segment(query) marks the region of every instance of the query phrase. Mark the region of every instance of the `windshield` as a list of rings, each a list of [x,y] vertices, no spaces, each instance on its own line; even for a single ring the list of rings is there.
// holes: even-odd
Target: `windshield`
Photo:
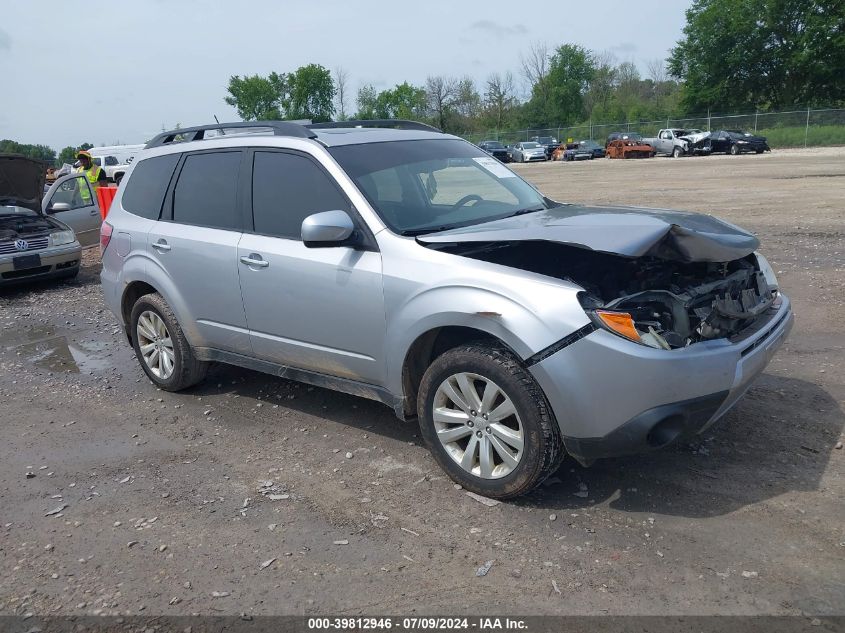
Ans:
[[[550,144],[555,142],[553,138],[551,137],[539,137],[538,139],[537,137],[537,142],[543,144]]]
[[[364,194],[382,219],[393,231],[405,235],[415,235],[490,221],[521,213],[549,208],[544,198],[531,186],[486,153],[467,142],[455,139],[438,140],[396,141],[373,144],[338,146],[328,150]]]
[[[522,145],[523,148],[528,149],[538,148],[540,144],[533,142],[523,142]]]
[[[488,141],[483,144],[489,149],[504,149],[504,147],[500,142],[494,141]]]

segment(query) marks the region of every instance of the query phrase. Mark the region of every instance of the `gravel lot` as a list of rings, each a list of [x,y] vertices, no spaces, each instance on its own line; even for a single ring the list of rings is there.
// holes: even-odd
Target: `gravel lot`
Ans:
[[[542,164],[516,167],[546,194],[559,200],[669,207],[712,213],[756,231],[798,314],[793,334],[753,389],[725,419],[696,443],[645,456],[603,461],[586,470],[570,461],[541,489],[520,500],[487,507],[454,487],[430,458],[413,424],[400,424],[383,405],[234,368],[216,366],[202,385],[181,395],[159,392],[146,380],[100,295],[98,253],[87,252],[77,281],[0,291],[0,461],[0,614],[309,614],[313,613],[728,614],[842,614],[845,601],[845,453],[842,449],[845,336],[840,328],[845,292],[845,147],[754,156]],[[477,568],[493,560],[487,576],[476,577]]]

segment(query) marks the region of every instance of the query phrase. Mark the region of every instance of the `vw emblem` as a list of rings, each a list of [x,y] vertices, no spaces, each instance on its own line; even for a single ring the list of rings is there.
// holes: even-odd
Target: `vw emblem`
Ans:
[[[29,245],[27,241],[22,239],[20,239],[15,241],[15,248],[20,251],[24,251],[28,249]]]

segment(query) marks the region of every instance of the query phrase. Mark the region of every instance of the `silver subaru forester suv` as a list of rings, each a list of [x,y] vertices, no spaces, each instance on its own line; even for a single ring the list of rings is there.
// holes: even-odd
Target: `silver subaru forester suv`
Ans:
[[[281,122],[213,125],[162,133],[136,157],[102,227],[103,289],[107,303],[122,324],[145,373],[161,389],[180,391],[202,380],[210,361],[228,363],[381,401],[392,407],[400,419],[417,419],[428,446],[443,469],[466,489],[497,499],[525,494],[555,470],[566,453],[586,465],[598,458],[648,451],[702,432],[734,405],[767,363],[792,326],[792,311],[753,235],[713,217],[690,213],[623,207],[591,208],[552,201],[475,145],[416,122],[354,122],[309,125]]]

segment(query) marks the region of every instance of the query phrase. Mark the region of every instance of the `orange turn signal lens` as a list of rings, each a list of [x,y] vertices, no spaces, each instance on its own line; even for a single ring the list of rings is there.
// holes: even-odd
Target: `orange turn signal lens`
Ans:
[[[596,309],[595,313],[605,326],[614,332],[624,337],[632,340],[638,342],[640,341],[640,336],[629,313],[605,311]]]

